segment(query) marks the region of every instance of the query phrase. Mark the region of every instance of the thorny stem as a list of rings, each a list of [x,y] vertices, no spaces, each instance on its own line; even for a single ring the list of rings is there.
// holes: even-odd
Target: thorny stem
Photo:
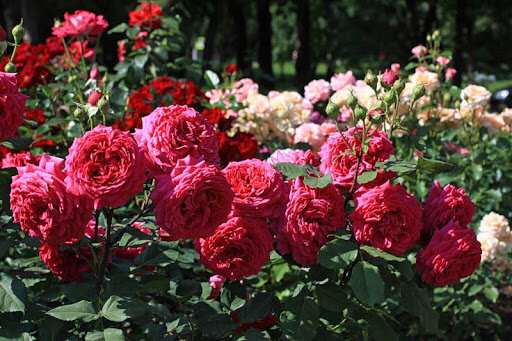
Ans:
[[[110,254],[110,250],[112,245],[111,240],[111,234],[113,214],[113,209],[109,208],[103,211],[107,222],[106,227],[106,234],[105,247],[102,260],[96,282],[95,288],[98,296],[100,292],[104,282],[105,274],[106,269],[109,262]]]

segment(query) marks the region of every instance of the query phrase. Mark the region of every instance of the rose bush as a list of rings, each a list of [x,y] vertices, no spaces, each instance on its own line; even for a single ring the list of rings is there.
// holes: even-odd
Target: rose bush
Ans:
[[[460,89],[451,84],[450,54],[441,51],[438,32],[428,36],[427,45],[414,47],[412,64],[402,68],[396,62],[377,74],[369,71],[361,81],[352,70],[309,82],[303,92],[264,90],[234,65],[222,66],[220,78],[213,70],[204,71],[204,83],[191,75],[202,69],[185,54],[179,9],[142,1],[129,15],[128,21],[106,31],[108,24],[104,16],[85,11],[66,13],[44,45],[22,43],[18,33],[1,65],[18,73],[0,73],[0,121],[5,129],[0,148],[0,316],[0,339],[70,339],[291,340],[350,339],[397,340],[401,338],[430,339],[447,335],[467,339],[501,323],[493,309],[506,278],[493,271],[497,259],[511,252],[510,203],[502,199],[510,194],[510,162],[510,112],[488,113],[489,92],[474,84]],[[113,70],[97,63],[98,41],[105,32],[117,37],[119,62]]]

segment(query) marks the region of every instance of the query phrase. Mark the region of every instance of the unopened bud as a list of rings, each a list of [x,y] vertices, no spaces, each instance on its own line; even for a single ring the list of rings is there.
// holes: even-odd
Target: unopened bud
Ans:
[[[357,120],[363,120],[366,118],[367,114],[367,109],[359,105],[357,105],[357,106],[355,109],[355,116]]]
[[[10,73],[14,73],[18,70],[17,69],[14,63],[10,62],[8,62],[5,66],[4,68],[5,72]]]
[[[339,114],[340,108],[339,106],[331,101],[329,101],[326,107],[326,111],[329,117],[335,120],[336,120]]]
[[[2,56],[5,52],[7,49],[7,42],[5,41],[0,41],[0,56]]]
[[[393,87],[395,88],[396,92],[396,93],[400,95],[404,89],[405,87],[405,83],[401,80],[403,79],[399,79],[394,82]]]
[[[415,102],[419,99],[424,96],[426,91],[424,86],[422,85],[418,87],[417,87],[413,90],[412,99],[413,102]]]
[[[378,78],[370,71],[372,70],[368,70],[367,75],[366,73],[365,80],[366,84],[373,88],[374,89],[376,89],[378,82]]]
[[[22,42],[24,34],[23,19],[21,19],[20,24],[16,25],[12,30],[12,36],[13,34],[15,44],[19,45]]]
[[[395,91],[392,89],[391,89],[384,94],[383,99],[384,103],[388,106],[390,106],[394,103],[396,99],[395,95]]]
[[[358,105],[358,101],[356,97],[355,97],[353,93],[351,93],[351,94],[347,101],[347,105],[351,107],[353,109]]]

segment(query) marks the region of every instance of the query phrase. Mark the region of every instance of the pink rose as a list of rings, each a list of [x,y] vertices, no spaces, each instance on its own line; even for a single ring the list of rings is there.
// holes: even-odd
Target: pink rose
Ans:
[[[52,35],[62,38],[68,36],[72,37],[100,35],[108,25],[107,21],[104,19],[103,15],[97,15],[89,11],[77,10],[74,14],[66,13],[64,15],[64,22],[62,22],[60,26],[52,28]]]
[[[414,56],[419,57],[426,55],[427,51],[427,49],[426,47],[422,45],[417,45],[419,46],[414,47],[411,51]]]
[[[241,103],[245,101],[248,97],[251,92],[257,92],[258,90],[258,84],[253,81],[252,79],[248,78],[243,78],[233,84],[233,94],[234,94],[237,101]]]
[[[93,93],[92,91],[88,97],[88,98],[87,102],[92,106],[96,106],[98,102],[103,96],[103,95],[100,91],[94,90]]]
[[[207,299],[216,299],[220,293],[224,284],[226,280],[227,279],[220,275],[214,275],[210,277],[209,282],[210,287],[211,285],[212,290],[210,295]]]
[[[339,131],[334,123],[325,122],[321,124],[319,128],[320,132],[324,139],[328,138],[328,137],[337,132]]]
[[[298,149],[292,150],[292,149],[276,150],[266,161],[273,165],[277,163],[292,163],[298,165],[302,165],[309,164],[313,166],[318,167],[320,162],[319,158],[309,150],[306,151]]]
[[[215,166],[209,165],[204,161],[197,161],[189,156],[184,159],[180,159],[170,175],[164,175],[157,177],[157,184],[151,196],[155,206],[155,223],[176,239],[193,239],[211,236],[219,225],[225,222],[230,212],[234,195],[230,185],[221,171]]]
[[[273,249],[273,237],[269,230],[268,226],[264,220],[246,217],[232,217],[225,223],[221,225],[216,229],[215,234],[205,239],[198,239],[196,247],[200,255],[200,260],[203,265],[214,273],[222,276],[230,280],[240,280],[245,277],[258,274],[263,264],[270,260],[270,253]]]
[[[23,113],[26,111],[25,102],[28,97],[19,92],[15,73],[10,73],[0,72],[0,126],[2,127],[0,130],[0,142],[4,141],[15,134],[23,121]]]
[[[305,123],[297,127],[295,131],[294,142],[296,144],[301,143],[299,142],[308,143],[312,147],[313,151],[318,151],[322,144],[324,140],[324,136],[320,132],[320,125],[313,123]]]
[[[392,86],[397,79],[398,81],[398,75],[391,70],[390,69],[386,69],[384,73],[381,77],[382,77],[382,81],[386,84],[390,86]]]
[[[320,170],[326,174],[331,174],[334,184],[338,185],[349,191],[353,183],[357,165],[357,156],[347,152],[351,150],[345,143],[339,132],[331,135],[323,145],[319,154],[321,158]],[[395,153],[395,149],[390,141],[384,132],[372,129],[369,133],[370,138],[368,151],[364,154],[359,169],[359,175],[367,171],[374,170],[376,162],[382,162],[388,160],[390,156]],[[361,151],[361,142],[356,131],[362,134],[362,127],[352,127],[343,133],[345,138],[353,149],[358,153]],[[384,183],[387,180],[395,176],[395,172],[387,172],[381,169],[378,173],[376,179],[369,183],[365,184],[365,187],[370,187]],[[356,188],[360,186],[356,182]]]
[[[89,74],[89,78],[92,79],[100,79],[101,77],[99,70],[99,68],[97,67],[93,68],[92,68]]]
[[[345,73],[338,73],[331,77],[330,81],[330,85],[332,89],[332,91],[338,91],[344,88],[349,85],[353,85],[356,83],[356,79],[354,76],[352,71],[348,71]]]
[[[232,207],[233,213],[240,216],[248,216],[258,218],[276,218],[281,215],[285,204],[287,190],[281,173],[277,172],[273,166],[267,162],[255,159],[251,159],[238,162],[230,162],[223,171],[235,194]]]
[[[295,261],[303,266],[310,266],[317,263],[317,254],[321,247],[327,243],[329,239],[328,235],[338,229],[346,229],[344,200],[337,188],[333,185],[329,185],[323,188],[311,188],[304,184],[302,178],[296,178],[292,183],[288,203],[285,214],[286,218],[286,222],[277,232],[278,243],[277,247],[282,254],[291,253]]]
[[[130,133],[99,125],[87,133],[81,138],[76,138],[69,150],[69,154],[66,160],[66,169],[67,174],[66,181],[68,191],[76,195],[87,197],[94,201],[94,208],[98,209],[106,206],[111,207],[119,207],[123,205],[134,195],[142,191],[146,178],[144,168],[144,157]]]
[[[452,59],[442,56],[440,56],[436,59],[437,61],[440,65],[445,66],[449,64],[451,60]]]
[[[391,64],[391,69],[395,74],[399,74],[400,70],[400,64],[398,63],[395,63]]]
[[[446,72],[445,73],[445,78],[449,80],[453,79],[457,73],[457,70],[452,68],[447,68]]]
[[[430,190],[427,199],[424,203],[423,212],[423,229],[422,233],[426,240],[432,236],[437,229],[441,229],[451,220],[458,223],[461,227],[465,227],[471,223],[475,210],[475,206],[462,187],[458,189],[454,186],[449,184],[442,188],[439,181],[435,181]]]
[[[155,178],[156,176],[170,173],[179,159],[190,156],[196,159],[204,159],[207,163],[216,165],[220,163],[219,154],[219,143],[212,125],[195,110],[187,106],[172,105],[168,107],[160,107],[156,109],[148,116],[142,118],[142,129],[137,129],[134,135],[138,142],[140,147],[145,153],[145,164],[151,178]]]
[[[321,101],[325,101],[329,99],[330,91],[330,85],[328,81],[322,80],[314,80],[304,87],[304,97],[312,103],[310,104],[315,104]]]
[[[457,222],[451,221],[440,230],[436,230],[432,238],[425,249],[420,250],[416,257],[416,269],[422,273],[422,281],[432,283],[436,286],[445,286],[458,281],[462,278],[467,277],[474,273],[480,264],[482,251],[480,244],[473,229],[460,227]]]
[[[65,176],[62,170],[64,160],[46,155],[42,156],[38,166],[29,164],[25,167],[18,167],[18,175],[14,176],[11,186],[10,202],[14,221],[20,223],[21,229],[31,236],[39,238],[42,242],[65,243],[81,239],[84,234],[85,227],[92,217],[92,203],[88,200],[77,196],[67,191],[64,180]]]
[[[6,168],[17,167],[23,167],[27,165],[27,164],[31,164],[35,165],[39,164],[40,156],[36,156],[27,151],[22,151],[17,153],[10,153],[6,154],[4,158],[0,162],[0,169]]]
[[[349,218],[352,223],[352,229],[359,244],[369,245],[381,250],[396,255],[400,255],[411,248],[419,238],[422,226],[421,217],[421,205],[413,196],[408,194],[403,187],[399,184],[393,186],[388,181],[382,185],[366,190],[362,189],[355,193],[355,207]]]

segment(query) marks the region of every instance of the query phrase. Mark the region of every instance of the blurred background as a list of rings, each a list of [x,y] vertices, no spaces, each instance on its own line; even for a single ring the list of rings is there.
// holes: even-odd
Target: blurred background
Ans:
[[[492,91],[512,85],[512,6],[509,0],[417,0],[243,0],[174,0],[162,2],[168,9],[171,5],[176,14],[182,16],[190,55],[193,59],[202,59],[209,67],[218,68],[234,62],[247,75],[268,87],[302,89],[303,84],[315,77],[327,78],[337,71],[341,72],[350,69],[360,78],[368,68],[383,69],[395,61],[404,66],[409,62],[411,48],[425,42],[426,33],[439,29],[443,38],[443,48],[453,52],[453,65],[458,71],[456,82],[471,82],[485,84]],[[103,14],[112,27],[127,20],[129,11],[137,5],[137,0],[0,0],[0,24],[10,31],[21,16],[25,19],[26,40],[35,43],[43,42],[50,34],[54,19],[63,17],[63,12],[83,9]],[[116,35],[103,38],[103,62],[112,67],[116,62]]]

